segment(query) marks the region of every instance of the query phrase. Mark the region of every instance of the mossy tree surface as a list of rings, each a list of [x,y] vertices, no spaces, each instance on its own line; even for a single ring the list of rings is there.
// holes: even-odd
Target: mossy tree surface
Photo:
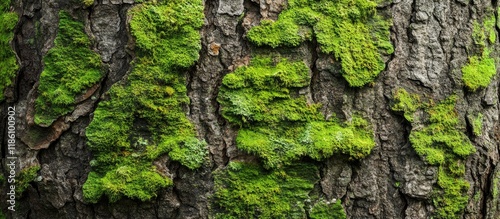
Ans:
[[[489,85],[492,79],[496,73],[496,69],[495,60],[490,57],[490,51],[485,48],[481,56],[472,55],[469,59],[469,63],[462,68],[462,79],[465,85],[469,90],[474,91],[485,88]]]
[[[338,200],[332,203],[333,202],[327,202],[323,200],[317,202],[312,208],[308,216],[312,219],[346,219],[347,217],[345,211],[342,206],[340,200]]]
[[[414,94],[410,94],[404,89],[398,89],[394,94],[394,98],[397,102],[393,105],[392,110],[397,111],[405,113],[404,114],[405,119],[410,122],[414,122],[414,115],[421,106],[420,98],[419,96]]]
[[[476,21],[473,24],[473,39],[475,44],[479,47],[481,54],[479,55],[471,55],[467,64],[462,67],[462,79],[466,87],[471,91],[475,91],[486,88],[491,82],[497,71],[495,61],[490,55],[491,51],[488,45],[493,45],[496,41],[495,20],[495,16],[493,13],[489,18],[485,18],[482,24]]]
[[[183,109],[189,102],[187,94],[184,70],[193,64],[199,57],[198,52],[201,48],[199,30],[203,24],[203,4],[201,0],[174,0],[176,1],[147,2],[130,9],[129,14],[132,18],[130,22],[131,32],[136,41],[136,56],[132,71],[123,82],[113,85],[107,95],[109,99],[101,102],[95,112],[93,120],[87,129],[88,144],[94,154],[94,158],[91,162],[92,170],[84,186],[84,197],[91,202],[97,202],[104,193],[113,202],[124,196],[145,201],[155,197],[158,190],[172,184],[171,179],[159,173],[151,163],[158,157],[167,154],[174,160],[191,169],[195,169],[201,166],[208,153],[205,142],[197,139],[194,127],[188,119]]]
[[[409,138],[412,145],[416,152],[429,164],[439,166],[437,186],[434,192],[433,199],[436,210],[436,218],[456,218],[465,208],[468,198],[466,194],[470,184],[464,179],[465,175],[465,159],[475,152],[475,148],[464,131],[464,125],[460,123],[455,107],[457,97],[453,95],[437,104],[419,104],[418,110],[425,110],[429,117],[428,121],[417,121],[420,122],[425,122],[425,126],[421,126],[411,131]],[[411,112],[411,108],[402,108],[395,105],[392,110],[398,111]],[[400,96],[395,96],[397,102],[409,102]],[[413,101],[419,100],[419,96],[411,95],[417,98]]]
[[[18,67],[16,56],[11,46],[11,42],[13,39],[14,33],[14,29],[18,21],[18,15],[14,12],[10,12],[10,0],[5,0],[0,2],[0,101],[4,100],[4,92],[5,88],[11,85],[17,71]]]
[[[16,180],[15,184],[16,186],[16,195],[17,193],[19,198],[22,194],[29,186],[29,182],[30,183],[36,179],[38,172],[41,168],[39,165],[35,165],[24,169],[20,171],[18,175],[16,176]]]
[[[280,170],[266,170],[258,165],[240,162],[230,162],[226,170],[221,170],[215,174],[215,187],[216,191],[214,197],[218,207],[216,217],[221,219],[252,218],[290,218],[294,219],[305,218],[305,200],[310,198],[308,194],[314,188],[314,184],[319,181],[319,171],[315,165],[306,163],[295,164]]]
[[[319,104],[308,103],[304,95],[299,95],[298,90],[308,86],[310,82],[309,68],[301,61],[290,61],[284,58],[254,57],[249,66],[239,68],[224,77],[219,95],[223,116],[233,124],[241,126],[236,140],[238,149],[260,156],[265,168],[278,168],[290,164],[304,156],[319,160],[330,157],[334,154],[344,154],[353,159],[359,159],[367,156],[375,145],[373,138],[373,134],[366,121],[358,116],[354,116],[350,122],[341,123],[333,119],[326,122],[323,115],[318,110]]]
[[[35,123],[42,125],[47,126],[53,123],[57,118],[66,114],[74,110],[76,98],[84,93],[91,87],[100,81],[104,74],[102,67],[102,63],[99,55],[90,49],[91,43],[84,30],[84,24],[81,22],[72,18],[66,11],[59,12],[59,27],[57,36],[54,43],[54,46],[43,59],[44,65],[44,69],[40,76],[38,94],[36,101],[36,106]]]
[[[480,136],[482,134],[483,124],[483,115],[482,113],[478,113],[478,114],[473,120],[472,124],[473,132],[475,136]]]
[[[374,80],[377,75],[386,67],[381,54],[391,54],[394,50],[389,38],[389,30],[391,22],[378,15],[376,10],[377,2],[372,0],[341,0],[337,1],[323,0],[289,0],[287,9],[281,12],[277,21],[263,20],[260,25],[251,29],[247,35],[250,41],[260,46],[267,45],[275,48],[281,46],[297,46],[301,43],[316,37],[321,50],[325,53],[333,54],[341,63],[343,76],[352,87],[360,87]]]

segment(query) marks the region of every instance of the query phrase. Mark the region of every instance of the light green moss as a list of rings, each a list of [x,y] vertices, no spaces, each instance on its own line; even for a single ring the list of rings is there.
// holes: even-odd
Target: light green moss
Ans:
[[[4,92],[5,88],[11,85],[17,71],[18,67],[16,56],[11,46],[11,42],[13,39],[14,33],[14,29],[18,21],[18,15],[14,12],[10,12],[10,0],[5,0],[0,3],[0,101],[4,101]]]
[[[319,171],[315,165],[304,163],[296,164],[280,170],[269,171],[253,164],[237,162],[230,162],[226,170],[221,170],[215,173],[215,189],[214,200],[217,208],[216,213],[216,218],[226,219],[233,218],[289,218],[296,219],[305,218],[305,206],[304,201],[309,198],[308,194],[314,188],[314,184],[318,182],[319,178]]]
[[[468,201],[468,197],[466,194],[470,186],[468,182],[463,179],[464,174],[457,175],[451,173],[445,169],[446,167],[441,166],[438,173],[438,185],[441,190],[434,190],[433,201],[436,208],[436,213],[435,211],[436,218],[443,219],[456,219],[461,212],[465,209]]]
[[[495,29],[496,19],[494,14],[492,13],[490,17],[489,17],[484,20],[484,31],[485,31],[488,38],[490,44],[494,44],[496,40],[496,33]]]
[[[457,114],[454,108],[456,100],[456,96],[452,96],[428,110],[430,118],[429,120],[430,124],[424,128],[413,130],[410,136],[410,140],[417,153],[421,156],[424,157],[427,162],[434,165],[443,164],[445,160],[445,155],[451,154],[460,158],[464,158],[475,152],[475,148],[471,143],[469,139],[460,129],[461,125],[459,123]]]
[[[319,111],[319,105],[307,102],[305,96],[296,94],[298,90],[308,86],[310,82],[309,68],[301,61],[293,62],[278,57],[273,60],[269,57],[254,57],[249,66],[239,68],[224,77],[218,99],[221,104],[223,116],[231,123],[241,126],[236,140],[238,149],[260,156],[266,168],[277,168],[290,164],[304,156],[319,160],[329,157],[335,154],[344,154],[353,159],[360,159],[368,155],[374,146],[373,134],[366,121],[357,116],[353,116],[352,121],[343,123],[334,120],[326,121]]]
[[[483,122],[483,115],[484,114],[480,113],[474,118],[473,122],[472,127],[473,125],[473,131],[474,135],[479,136],[482,134]]]
[[[473,21],[473,32],[472,37],[476,45],[478,45],[483,54],[470,56],[467,64],[462,67],[462,79],[466,87],[473,92],[479,89],[486,88],[490,84],[492,79],[496,74],[496,66],[494,58],[490,57],[491,47],[496,41],[496,36],[495,25],[496,19],[493,11],[490,11],[491,15],[484,18],[483,22]],[[487,41],[490,43],[487,45]]]
[[[19,196],[29,187],[29,183],[30,183],[36,179],[38,171],[40,170],[40,166],[39,165],[35,165],[24,169],[20,171],[18,175],[16,176],[16,180],[15,184],[16,188],[15,190],[16,192]]]
[[[340,200],[338,200],[332,203],[323,200],[316,203],[311,210],[309,216],[309,218],[314,219],[346,219],[347,217],[344,209],[342,205]]]
[[[222,115],[231,122],[241,125],[252,122],[277,122],[282,120],[295,121],[306,121],[323,117],[316,112],[319,105],[313,104],[308,104],[303,97],[297,98],[291,98],[290,94],[294,92],[293,89],[297,89],[308,85],[310,80],[309,69],[303,62],[292,62],[285,59],[280,59],[277,63],[273,63],[270,57],[254,57],[251,64],[252,65],[239,68],[224,77],[218,101],[223,105]]]
[[[91,42],[85,32],[83,23],[72,18],[67,12],[62,11],[58,14],[60,20],[58,33],[54,43],[54,46],[43,59],[44,65],[44,69],[40,77],[38,92],[38,96],[36,100],[36,107],[35,122],[40,125],[47,126],[53,123],[59,117],[71,112],[75,106],[77,97],[83,94],[91,87],[99,82],[104,75],[102,67],[102,63],[99,55],[90,49]]]
[[[199,168],[207,158],[208,152],[205,142],[197,139],[195,129],[184,112],[184,108],[189,102],[187,95],[185,76],[183,70],[192,65],[199,57],[198,52],[201,48],[199,30],[203,24],[203,4],[201,0],[185,0],[158,3],[154,1],[133,7],[128,13],[131,17],[130,28],[136,43],[136,58],[133,64],[133,70],[124,81],[113,85],[107,95],[109,100],[101,101],[87,130],[88,143],[95,156],[91,163],[92,171],[83,187],[84,195],[87,201],[95,203],[105,194],[112,203],[124,196],[145,201],[155,197],[158,190],[172,184],[171,180],[157,171],[151,163],[166,153],[174,160],[191,169]]]
[[[475,20],[473,23],[473,31],[472,36],[475,44],[484,47],[485,45],[486,35],[483,27],[479,22]]]
[[[147,201],[156,196],[156,192],[161,188],[169,186],[173,184],[172,180],[161,175],[153,167],[137,162],[130,161],[128,165],[122,162],[123,165],[106,172],[106,173],[103,177],[95,172],[90,172],[87,181],[83,187],[85,199],[92,203],[97,203],[103,194],[107,196],[110,202],[114,202],[125,196],[132,198],[136,198],[142,201]]]
[[[467,157],[475,152],[475,148],[472,144],[467,136],[463,131],[465,129],[459,121],[455,106],[457,99],[456,95],[452,95],[435,106],[433,103],[427,104],[417,101],[411,103],[420,105],[422,110],[425,109],[429,119],[421,122],[426,122],[425,126],[419,125],[410,134],[409,138],[412,145],[416,152],[429,164],[439,166],[437,184],[433,192],[433,203],[436,208],[435,215],[436,218],[456,218],[465,208],[468,198],[466,194],[470,184],[464,180],[465,174],[465,166],[464,161]],[[410,104],[403,104],[395,109],[407,113],[413,113],[416,108],[407,106]],[[414,96],[409,100],[418,100],[419,96],[409,94],[405,91],[399,93],[406,97],[400,102],[409,102],[407,97]]]
[[[496,173],[495,174],[493,178],[492,189],[493,198],[495,199],[498,199],[500,194],[499,190],[500,186],[500,172],[498,172]]]
[[[93,5],[94,4],[94,0],[82,0],[82,2],[85,7],[89,7]]]
[[[412,122],[414,121],[414,113],[421,107],[420,98],[419,96],[414,94],[410,94],[404,89],[398,89],[394,94],[394,98],[396,102],[392,107],[392,110],[405,113],[404,114],[404,116],[407,121]]]
[[[343,75],[352,87],[360,87],[372,81],[385,67],[381,54],[390,54],[394,51],[389,38],[390,22],[377,15],[376,10],[377,2],[370,0],[340,1],[333,2],[326,0],[317,1],[313,0],[289,0],[287,9],[281,12],[277,21],[263,20],[260,25],[253,28],[247,34],[249,40],[259,46],[266,45],[275,48],[281,46],[297,46],[301,43],[316,37],[322,52],[333,54],[341,63]]]
[[[484,49],[482,56],[473,56],[469,57],[469,63],[462,68],[462,79],[465,85],[469,90],[474,91],[485,88],[490,84],[492,79],[496,73],[496,69],[495,60],[490,57],[490,52],[488,49]]]

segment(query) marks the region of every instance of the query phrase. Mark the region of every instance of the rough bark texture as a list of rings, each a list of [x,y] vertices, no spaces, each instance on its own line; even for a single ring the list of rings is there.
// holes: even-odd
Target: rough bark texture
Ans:
[[[57,13],[60,8],[73,9],[73,13],[84,15],[87,34],[94,37],[93,49],[99,53],[106,67],[107,74],[93,95],[98,97],[130,71],[133,52],[129,50],[130,38],[126,13],[134,1],[120,0],[97,0],[93,6],[85,8],[64,0],[14,0],[13,9],[22,16],[16,28],[13,45],[21,67],[15,79],[15,85],[6,91],[6,101],[2,102],[0,131],[6,132],[6,111],[8,106],[16,106],[19,137],[17,147],[21,168],[38,164],[41,168],[38,175],[18,201],[16,212],[6,211],[6,202],[2,201],[0,205],[9,218],[207,218],[212,216],[211,197],[214,191],[213,171],[224,167],[231,160],[252,160],[257,159],[238,150],[235,143],[238,128],[228,124],[221,115],[217,97],[222,78],[237,67],[248,64],[250,56],[255,47],[245,37],[246,31],[259,23],[260,19],[275,19],[286,4],[286,0],[205,0],[205,24],[201,31],[202,47],[197,64],[187,71],[189,104],[188,116],[195,125],[199,137],[207,141],[210,153],[210,164],[193,171],[169,160],[161,161],[173,176],[174,186],[160,191],[157,198],[148,202],[126,199],[111,204],[103,200],[96,204],[88,204],[83,200],[82,187],[90,170],[91,153],[86,146],[85,130],[99,101],[99,98],[89,98],[79,104],[76,110],[47,128],[39,127],[33,124],[34,102],[40,74],[43,68],[42,58],[53,45],[58,23]],[[400,88],[440,101],[452,94],[458,95],[457,109],[460,121],[468,127],[467,133],[477,151],[466,159],[466,180],[471,184],[467,194],[469,200],[461,218],[500,218],[500,197],[498,193],[500,172],[499,158],[500,140],[498,76],[486,88],[473,93],[463,87],[460,70],[472,54],[473,21],[484,17],[487,10],[497,11],[498,1],[460,0],[395,0],[379,6],[379,11],[392,16],[391,38],[395,51],[391,57],[385,57],[387,66],[372,84],[359,88],[351,88],[341,76],[339,64],[330,56],[320,53],[315,42],[307,42],[296,48],[282,49],[292,57],[300,57],[311,67],[313,75],[310,87],[312,100],[323,104],[322,111],[327,117],[334,115],[342,119],[349,118],[353,111],[361,112],[372,124],[376,145],[369,156],[359,161],[353,162],[335,156],[320,163],[321,181],[316,185],[327,199],[340,198],[349,218],[430,218],[434,209],[431,196],[437,177],[437,167],[425,163],[413,149],[408,139],[412,127],[402,115],[391,110],[393,91]],[[484,115],[483,134],[476,137],[472,134],[470,116],[479,112]],[[42,139],[34,139],[27,135],[32,128],[46,134]],[[6,148],[6,134],[2,134],[2,148]],[[1,192],[1,200],[6,200],[6,192]],[[494,49],[492,57],[500,57]],[[2,170],[7,173],[4,161]]]

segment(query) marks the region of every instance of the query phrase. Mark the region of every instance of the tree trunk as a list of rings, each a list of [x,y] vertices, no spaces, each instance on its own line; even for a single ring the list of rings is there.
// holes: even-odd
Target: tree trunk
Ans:
[[[299,217],[286,214],[285,218],[314,218],[311,208],[321,200],[340,200],[348,218],[500,218],[500,168],[499,164],[500,140],[498,77],[493,76],[491,82],[476,89],[466,81],[464,67],[474,65],[474,56],[480,64],[489,57],[499,64],[497,16],[498,1],[460,0],[403,0],[377,1],[376,13],[390,21],[390,40],[395,52],[380,55],[385,67],[372,82],[362,86],[352,86],[345,78],[345,68],[338,54],[323,52],[322,41],[316,35],[295,45],[258,45],[248,37],[249,31],[264,20],[279,20],[280,13],[291,8],[286,0],[205,0],[203,4],[204,24],[198,29],[202,40],[198,59],[189,67],[174,67],[185,79],[185,91],[190,103],[180,106],[194,128],[198,139],[206,142],[208,157],[199,168],[192,169],[165,153],[149,163],[173,184],[157,190],[152,198],[144,201],[125,195],[113,203],[105,194],[94,204],[84,197],[83,185],[95,167],[91,164],[99,152],[89,147],[87,129],[95,117],[94,111],[114,97],[106,92],[130,79],[139,57],[144,56],[137,48],[141,47],[131,29],[131,10],[141,3],[133,0],[98,0],[86,7],[87,1],[49,0],[13,0],[10,9],[19,15],[11,46],[17,57],[18,70],[12,84],[5,89],[1,110],[2,171],[5,179],[2,185],[1,199],[9,200],[9,161],[16,160],[17,181],[31,168],[41,168],[26,178],[26,189],[17,195],[15,211],[8,210],[9,202],[2,201],[0,205],[7,218],[194,218],[224,218],[232,210],[219,202],[220,181],[230,164],[236,162],[257,164],[261,168],[266,162],[257,152],[250,152],[240,147],[237,138],[239,131],[256,123],[236,124],[223,115],[227,107],[220,101],[226,75],[251,64],[255,57],[271,54],[305,63],[309,70],[310,83],[292,95],[304,96],[308,104],[320,103],[318,111],[326,118],[345,123],[358,114],[367,121],[375,144],[369,155],[354,159],[346,153],[338,153],[322,158],[305,155],[282,165],[305,163],[316,166],[318,177],[300,207],[292,205],[290,212],[299,209]],[[58,44],[59,10],[64,10],[85,26],[84,30],[90,41],[88,47],[100,56],[103,76],[75,98],[70,111],[62,114],[48,126],[35,122],[37,101],[43,82],[40,78],[48,64],[46,58]],[[438,213],[444,206],[439,200],[446,191],[438,174],[448,166],[431,162],[430,154],[416,150],[417,143],[412,136],[433,124],[432,113],[451,96],[456,96],[454,109],[443,114],[454,116],[459,120],[451,129],[466,136],[462,143],[470,142],[476,150],[468,156],[454,156],[453,162],[465,164],[465,172],[454,180],[464,179],[470,186],[459,192],[467,201],[446,217]],[[9,107],[15,107],[16,135],[16,159],[9,159]],[[395,105],[404,101],[395,94],[403,89],[408,92],[420,106],[416,110],[398,109]],[[253,209],[245,218],[264,218],[262,209]],[[438,148],[447,148],[446,140],[434,139],[432,145]],[[140,128],[142,119],[134,119],[133,130],[150,130]],[[312,26],[312,33],[320,32]],[[474,71],[483,71],[477,65]],[[248,204],[249,209],[258,208]]]

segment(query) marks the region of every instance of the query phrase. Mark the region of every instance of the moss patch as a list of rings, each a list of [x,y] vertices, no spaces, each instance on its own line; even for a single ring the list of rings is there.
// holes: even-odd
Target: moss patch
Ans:
[[[469,155],[475,152],[475,148],[471,143],[468,137],[459,129],[464,127],[459,123],[458,116],[454,108],[456,100],[456,96],[452,96],[437,105],[432,107],[427,111],[430,117],[429,121],[429,125],[418,130],[413,130],[410,136],[410,140],[417,153],[421,156],[424,157],[427,162],[434,165],[443,164],[445,161],[446,156],[451,155],[458,158],[465,158]]]
[[[45,66],[40,78],[40,84],[38,90],[38,96],[36,100],[36,106],[35,123],[46,126],[51,124],[59,117],[72,111],[76,105],[75,100],[78,96],[83,94],[91,87],[100,81],[104,74],[102,67],[102,63],[99,55],[90,49],[91,42],[85,32],[83,23],[72,18],[67,12],[61,11],[59,14],[59,28],[57,36],[54,43],[55,45],[47,54],[43,59]]]
[[[474,135],[476,136],[480,136],[482,134],[483,124],[483,115],[484,114],[480,113],[474,118],[472,126]]]
[[[252,164],[237,162],[230,162],[227,169],[215,173],[215,192],[214,196],[216,204],[218,208],[216,218],[222,218],[226,219],[233,218],[305,218],[305,206],[304,201],[309,198],[308,194],[313,189],[314,185],[319,179],[319,172],[316,166],[306,163],[296,164],[280,170],[268,171],[256,165]]]
[[[36,179],[38,171],[40,170],[40,166],[36,165],[36,166],[29,167],[22,170],[19,173],[16,177],[16,183],[15,181],[16,190],[16,194],[20,195],[29,187],[29,183],[30,183]]]
[[[201,0],[186,0],[157,3],[155,1],[136,6],[129,11],[131,32],[136,41],[136,56],[133,69],[124,82],[113,85],[108,94],[109,99],[101,102],[95,112],[93,120],[87,129],[88,144],[94,154],[94,159],[91,163],[92,170],[83,188],[85,198],[90,202],[97,202],[102,195],[106,195],[112,203],[124,196],[144,201],[155,197],[158,190],[173,183],[169,178],[160,174],[151,163],[156,159],[166,153],[172,159],[191,169],[195,169],[201,166],[208,154],[205,142],[197,139],[194,127],[185,115],[184,108],[189,102],[187,95],[185,76],[183,70],[192,65],[198,58],[198,52],[201,48],[199,30],[203,24],[203,4]]]
[[[85,7],[89,7],[93,5],[94,4],[94,0],[82,0],[82,2]]]
[[[4,92],[5,88],[11,85],[16,73],[18,66],[16,56],[10,44],[13,39],[14,33],[14,28],[18,21],[18,15],[14,12],[10,12],[10,1],[7,0],[0,3],[0,101],[4,100]]]
[[[468,199],[466,193],[469,188],[469,183],[464,180],[465,174],[465,159],[475,152],[475,148],[463,131],[465,126],[459,122],[458,115],[455,109],[457,97],[453,95],[448,98],[435,105],[431,103],[427,104],[419,103],[426,112],[429,118],[425,125],[414,129],[410,134],[409,138],[412,145],[416,152],[429,164],[439,166],[437,185],[434,190],[433,201],[436,210],[435,214],[436,218],[454,218],[464,210]],[[393,107],[393,109],[401,109],[407,113],[411,113],[414,109],[413,107]],[[418,100],[419,96],[411,95],[413,100]],[[408,93],[406,91],[398,93]]]
[[[260,25],[253,28],[248,32],[248,39],[259,46],[266,45],[275,48],[281,46],[296,46],[303,42],[316,37],[322,51],[334,55],[341,63],[343,76],[352,87],[360,87],[372,81],[386,67],[380,54],[391,54],[393,49],[389,36],[390,21],[384,19],[376,13],[377,2],[370,0],[340,1],[319,0],[289,0],[287,9],[281,12],[277,21],[263,20]]]
[[[404,114],[404,116],[407,121],[412,122],[414,121],[414,114],[421,106],[421,104],[419,96],[414,94],[410,94],[404,89],[398,89],[394,94],[394,98],[396,102],[392,107],[392,110],[405,113]]]
[[[474,21],[473,26],[473,34],[472,36],[475,44],[479,47],[481,54],[479,55],[471,55],[467,64],[462,67],[462,79],[466,87],[473,92],[479,89],[486,88],[490,83],[492,79],[496,74],[496,67],[495,60],[490,55],[490,49],[496,41],[496,36],[495,25],[496,19],[492,11],[491,16],[484,19],[482,24],[477,21]]]
[[[249,66],[239,68],[224,77],[218,99],[222,107],[222,114],[228,121],[241,127],[236,140],[238,149],[257,155],[263,160],[265,168],[277,168],[290,164],[304,156],[319,160],[329,157],[335,154],[344,154],[353,159],[359,159],[368,155],[374,146],[373,134],[369,127],[367,122],[358,116],[354,116],[351,121],[343,123],[333,120],[326,121],[323,116],[318,110],[319,104],[308,103],[305,97],[299,94],[298,90],[308,86],[310,82],[309,70],[303,62],[299,61],[294,62],[283,58],[255,57]]]
[[[314,219],[346,219],[347,217],[345,211],[342,206],[340,200],[338,200],[334,202],[327,202],[323,200],[316,203],[311,210],[309,216],[309,218]]]
[[[489,85],[492,79],[496,73],[496,69],[495,60],[490,57],[490,51],[487,49],[485,49],[481,56],[473,56],[469,57],[469,63],[462,68],[462,79],[465,85],[469,90],[474,91],[485,88]]]

